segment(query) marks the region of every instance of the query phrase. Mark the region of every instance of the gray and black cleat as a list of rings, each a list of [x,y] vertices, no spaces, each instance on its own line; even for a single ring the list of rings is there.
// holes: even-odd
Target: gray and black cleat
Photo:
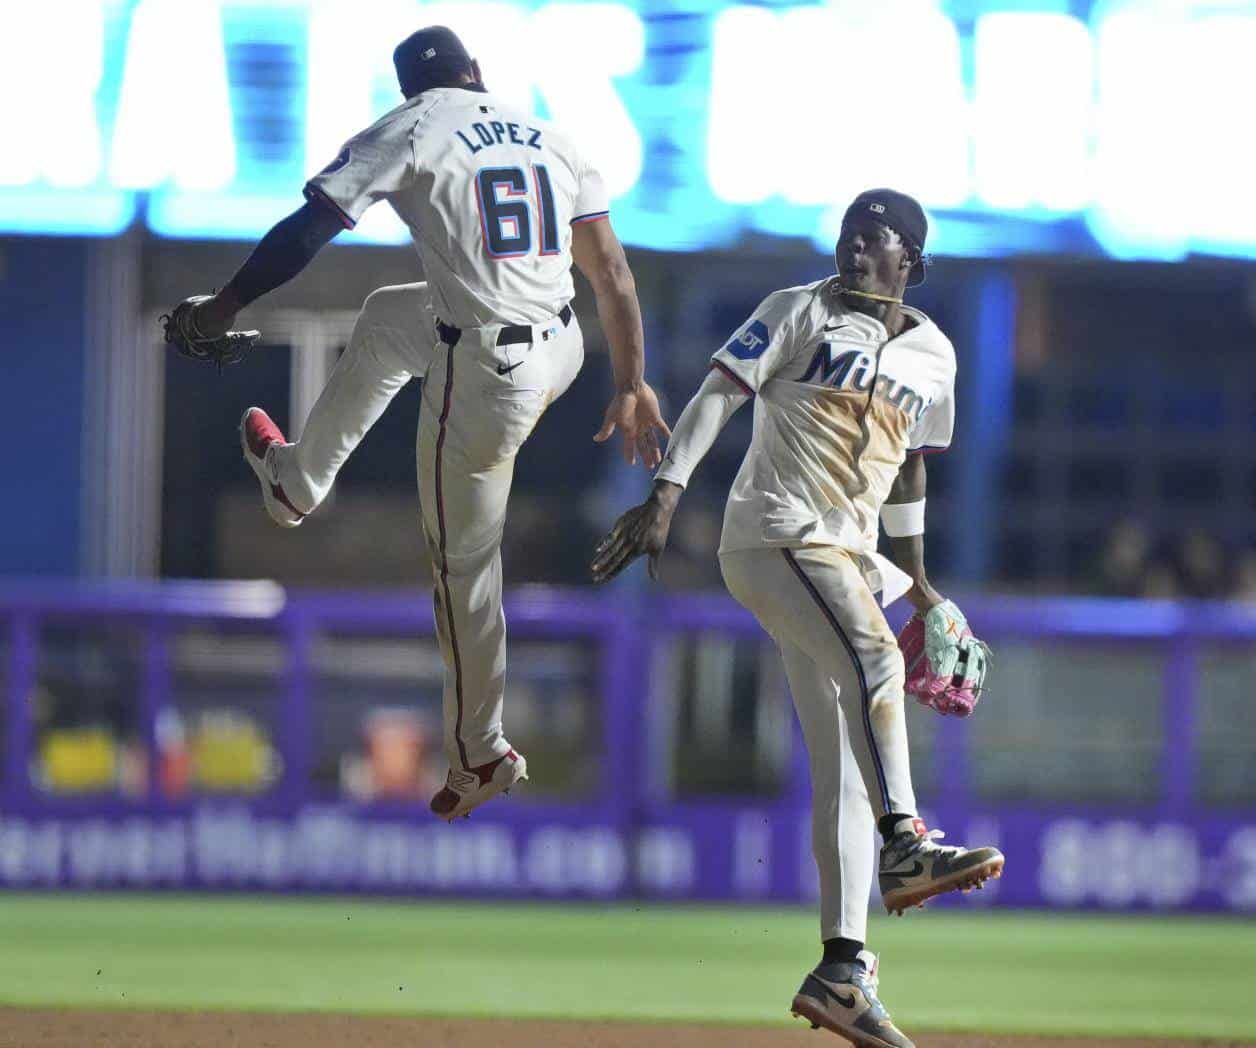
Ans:
[[[970,849],[937,845],[934,840],[943,836],[941,831],[927,829],[921,820],[915,819],[912,829],[898,833],[882,846],[880,855],[879,886],[887,912],[901,915],[903,911],[949,891],[979,889],[987,879],[1000,877],[1004,867],[1004,855],[994,847]]]
[[[854,962],[821,966],[807,975],[791,1006],[791,1013],[810,1022],[813,1029],[824,1028],[850,1041],[858,1048],[914,1048],[913,1043],[896,1028],[877,996],[877,957],[869,951],[861,951]]]

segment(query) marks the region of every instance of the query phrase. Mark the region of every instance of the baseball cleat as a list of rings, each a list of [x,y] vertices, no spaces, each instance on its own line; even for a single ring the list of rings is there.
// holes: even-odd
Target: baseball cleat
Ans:
[[[292,528],[299,526],[306,514],[296,509],[279,484],[273,456],[270,449],[287,443],[282,432],[265,411],[257,407],[249,407],[241,418],[239,429],[242,450],[245,459],[253,470],[260,484],[265,507],[272,520],[281,527]]]
[[[914,1048],[913,1043],[896,1028],[877,996],[877,957],[867,950],[860,952],[854,962],[819,966],[806,976],[791,1005],[791,1013],[810,1022],[813,1029],[824,1028],[848,1040],[858,1048]]]
[[[436,816],[450,822],[460,817],[468,817],[473,809],[500,794],[508,793],[517,782],[527,779],[527,764],[524,758],[512,749],[501,757],[470,770],[449,769],[445,786],[431,800],[430,809]]]
[[[914,819],[912,828],[896,834],[881,848],[879,878],[880,889],[887,912],[899,915],[908,908],[922,906],[927,900],[950,891],[980,889],[987,879],[1000,877],[1005,863],[1004,855],[995,848],[986,847],[969,850],[961,847],[941,846],[933,842],[945,835],[939,830],[927,830],[922,820]]]

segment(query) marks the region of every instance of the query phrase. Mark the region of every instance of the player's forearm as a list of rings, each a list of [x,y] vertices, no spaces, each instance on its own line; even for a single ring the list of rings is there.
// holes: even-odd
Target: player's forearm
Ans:
[[[682,489],[686,486],[693,471],[709,450],[732,414],[749,398],[720,371],[711,370],[693,398],[687,404],[675,426],[661,465],[656,474],[656,480],[666,481]]]
[[[626,263],[608,279],[596,294],[599,317],[609,345],[614,383],[617,392],[637,392],[644,381],[644,336],[641,316],[634,280]]]
[[[657,503],[665,511],[669,518],[673,514],[684,491],[684,487],[671,481],[655,478],[649,500]]]
[[[610,370],[614,375],[615,391],[622,393],[637,392],[646,376],[646,340],[641,323],[641,308],[637,303],[637,289],[630,282],[627,290],[616,290],[612,293],[598,296],[598,313],[610,347]]]
[[[309,201],[274,226],[263,238],[223,291],[244,306],[288,282],[300,273],[326,244],[344,228],[340,219],[324,205]]]
[[[918,611],[923,612],[942,602],[943,598],[929,583],[924,564],[924,534],[889,538],[891,560],[912,579],[913,584],[906,597]]]
[[[316,255],[343,227],[339,220],[323,205],[309,202],[276,224],[259,242],[249,257],[224,288],[197,310],[197,321],[202,328],[211,329],[217,324],[227,323],[242,309],[265,294],[283,285],[300,273]]]
[[[882,521],[887,530],[892,561],[912,579],[913,584],[906,597],[922,613],[940,602],[942,598],[928,581],[924,561],[924,503],[927,485],[927,478],[923,454],[912,454],[907,456],[899,470],[882,511]],[[890,532],[904,530],[911,533],[894,535]]]

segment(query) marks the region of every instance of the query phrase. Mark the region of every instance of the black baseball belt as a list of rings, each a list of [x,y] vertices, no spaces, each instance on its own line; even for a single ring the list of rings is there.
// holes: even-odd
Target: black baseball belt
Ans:
[[[500,328],[496,341],[497,346],[510,344],[529,343],[533,341],[533,325],[507,325]],[[446,345],[452,347],[456,346],[462,336],[462,329],[446,324],[438,319],[436,325],[439,336]],[[574,313],[569,305],[564,305],[557,315],[564,327],[569,326]]]

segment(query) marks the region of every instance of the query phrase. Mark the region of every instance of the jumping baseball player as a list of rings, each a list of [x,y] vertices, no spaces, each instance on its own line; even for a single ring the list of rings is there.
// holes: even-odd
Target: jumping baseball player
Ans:
[[[924,279],[925,214],[913,199],[890,189],[865,191],[847,208],[836,249],[837,277],[772,293],[712,359],[711,371],[679,420],[648,500],[622,516],[594,553],[594,580],[610,579],[639,554],[648,555],[653,576],[679,499],[692,473],[734,410],[755,398],[752,440],[728,498],[718,559],[728,587],[778,644],[808,748],[813,791],[813,847],[820,877],[823,956],[793,999],[792,1011],[863,1046],[910,1046],[877,998],[876,957],[864,949],[875,830],[882,835],[878,882],[887,910],[898,913],[946,891],[976,887],[1002,871],[1004,858],[995,848],[940,847],[918,817],[910,773],[904,710],[905,675],[916,693],[943,712],[970,712],[984,679],[986,649],[969,631],[962,613],[928,584],[923,563],[925,468],[922,452],[946,448],[952,437],[956,362],[952,345],[928,317],[902,303],[904,289]],[[881,609],[906,593],[919,614],[903,635],[921,647],[908,668]],[[890,539],[892,561],[876,553],[878,515]]]
[[[450,821],[526,778],[526,760],[510,746],[502,727],[506,648],[500,546],[516,454],[549,404],[569,387],[583,363],[583,337],[571,307],[573,259],[591,282],[612,355],[616,389],[596,441],[622,431],[627,461],[660,462],[657,431],[669,436],[652,389],[643,380],[644,340],[633,278],[608,218],[608,198],[600,176],[563,132],[487,92],[478,67],[453,31],[429,26],[406,39],[393,54],[404,102],[348,142],[333,162],[305,185],[306,204],[271,230],[222,292],[185,300],[167,321],[167,338],[185,353],[221,363],[240,358],[259,335],[230,330],[240,309],[295,276],[339,230],[352,227],[371,204],[384,199],[409,226],[428,281],[378,290],[367,299],[345,353],[309,417],[301,441],[291,444],[261,408],[250,408],[241,419],[242,452],[258,477],[267,512],[281,526],[294,527],[326,497],[338,470],[399,389],[412,377],[425,378],[417,444],[423,530],[434,568],[437,633],[447,671],[444,692],[444,743],[451,770],[430,808]]]

